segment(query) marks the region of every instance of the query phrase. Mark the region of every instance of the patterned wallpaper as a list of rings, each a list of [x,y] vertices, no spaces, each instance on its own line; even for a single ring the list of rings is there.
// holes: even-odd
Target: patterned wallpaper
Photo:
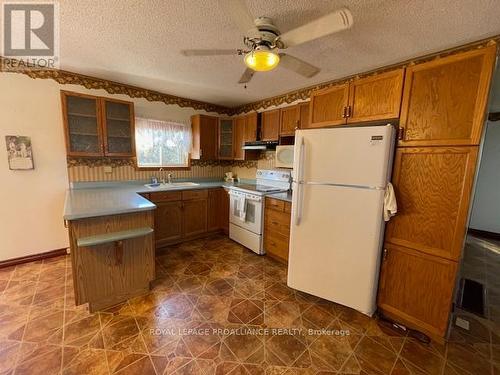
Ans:
[[[147,180],[156,175],[159,179],[165,178],[169,172],[168,169],[162,172],[156,171],[144,171],[136,170],[133,165],[133,161],[128,159],[96,159],[70,158],[68,161],[68,173],[70,182],[109,181],[132,180]],[[190,178],[223,178],[226,172],[233,171],[236,177],[254,179],[256,174],[256,169],[273,169],[275,164],[275,152],[269,151],[261,154],[261,158],[256,161],[235,162],[225,161],[203,162],[197,161],[193,161],[192,165],[190,170],[178,170],[170,171],[175,178],[189,179]],[[112,167],[112,173],[105,173],[104,170],[107,165]]]

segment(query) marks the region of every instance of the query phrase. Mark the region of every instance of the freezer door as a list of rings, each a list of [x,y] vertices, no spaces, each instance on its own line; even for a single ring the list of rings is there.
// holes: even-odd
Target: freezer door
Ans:
[[[294,160],[293,179],[296,181],[300,180],[308,182],[344,184],[348,185],[385,187],[390,172],[389,167],[395,140],[394,139],[395,133],[392,125],[384,126],[354,127],[307,130],[297,130],[296,135]]]
[[[370,316],[374,313],[376,306],[376,294],[378,282],[379,266],[384,225],[382,215],[384,191],[373,189],[357,189],[333,186],[315,185],[303,185],[299,187],[294,183],[294,200],[292,210],[292,219],[288,271],[288,285],[292,288],[350,307]]]

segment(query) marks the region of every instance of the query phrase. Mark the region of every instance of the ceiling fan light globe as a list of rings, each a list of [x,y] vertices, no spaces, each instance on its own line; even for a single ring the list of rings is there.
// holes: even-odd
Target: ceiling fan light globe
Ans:
[[[280,59],[279,55],[273,52],[265,50],[258,51],[253,51],[246,54],[244,60],[246,65],[250,68],[256,71],[269,71],[275,68],[279,63]]]

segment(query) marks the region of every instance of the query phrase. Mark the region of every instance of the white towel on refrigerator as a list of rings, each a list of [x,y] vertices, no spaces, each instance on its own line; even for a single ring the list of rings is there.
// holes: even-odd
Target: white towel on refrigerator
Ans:
[[[387,185],[385,192],[384,201],[384,221],[389,221],[392,217],[396,215],[397,211],[397,203],[393,185],[389,182]]]
[[[236,200],[237,205],[237,209],[239,213],[239,219],[244,222],[246,221],[247,203],[246,197],[243,194],[242,196],[238,196]]]

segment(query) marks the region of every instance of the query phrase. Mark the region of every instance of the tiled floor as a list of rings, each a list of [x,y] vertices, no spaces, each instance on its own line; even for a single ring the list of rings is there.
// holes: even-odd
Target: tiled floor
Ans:
[[[463,262],[461,266],[461,277],[468,278],[479,282],[483,284],[486,290],[485,305],[485,318],[500,325],[500,241],[477,237],[469,234],[467,237],[464,252]]]
[[[0,373],[33,374],[185,374],[270,374],[274,375],[311,374],[499,374],[500,354],[500,336],[472,321],[472,336],[454,329],[449,345],[425,345],[353,310],[289,289],[286,285],[286,268],[268,258],[255,255],[224,237],[215,237],[169,248],[158,260],[157,272],[159,278],[150,294],[136,298],[106,312],[89,314],[84,307],[74,307],[69,258],[65,257],[0,270]]]

